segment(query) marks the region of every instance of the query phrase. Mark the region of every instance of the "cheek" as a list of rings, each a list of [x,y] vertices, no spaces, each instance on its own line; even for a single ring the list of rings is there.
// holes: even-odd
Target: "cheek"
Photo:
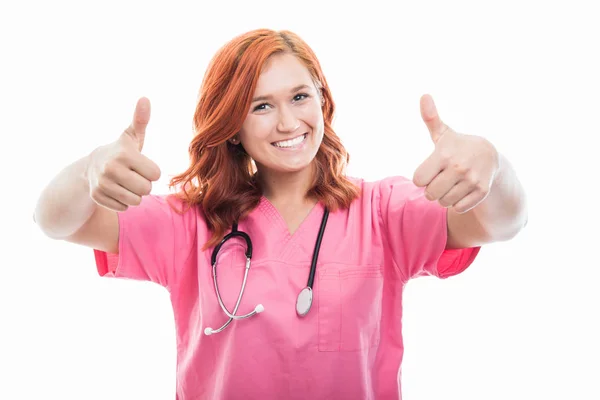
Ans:
[[[264,139],[268,137],[272,129],[272,123],[271,119],[267,117],[261,118],[251,118],[247,119],[242,128],[241,134],[242,140],[249,139]]]
[[[324,125],[323,116],[321,109],[316,107],[312,107],[306,110],[305,111],[302,116],[302,119],[315,130],[322,130]]]
[[[323,116],[320,112],[316,114],[313,117],[312,121],[313,127],[318,133],[322,135],[324,132],[324,121]]]

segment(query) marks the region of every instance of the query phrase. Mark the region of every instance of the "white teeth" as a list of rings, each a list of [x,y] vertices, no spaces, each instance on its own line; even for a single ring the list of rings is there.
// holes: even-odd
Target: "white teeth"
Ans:
[[[277,147],[283,148],[292,147],[300,143],[305,139],[306,135],[306,134],[298,137],[294,139],[284,141],[276,142],[273,144]]]

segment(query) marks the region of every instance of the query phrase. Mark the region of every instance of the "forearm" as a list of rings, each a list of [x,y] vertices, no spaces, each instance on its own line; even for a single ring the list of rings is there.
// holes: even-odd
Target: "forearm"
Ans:
[[[67,166],[55,176],[51,182],[44,188],[37,202],[34,214],[34,220],[46,235],[52,238],[59,239],[65,238],[75,232],[90,218],[97,206],[90,196],[89,191],[89,186],[86,176],[86,171],[90,155],[88,155]]]
[[[491,241],[499,241],[508,240],[514,237],[525,225],[527,221],[527,212],[526,195],[524,189],[518,179],[515,171],[509,161],[500,153],[499,166],[499,170],[495,177],[489,194],[486,199],[469,212],[474,213],[481,227],[484,229]]]

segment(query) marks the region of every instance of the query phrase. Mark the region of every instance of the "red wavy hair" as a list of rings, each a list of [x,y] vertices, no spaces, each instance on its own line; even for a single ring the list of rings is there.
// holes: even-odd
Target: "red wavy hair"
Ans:
[[[228,140],[240,131],[251,104],[251,100],[264,64],[273,54],[288,53],[293,54],[306,66],[323,98],[324,135],[321,145],[313,162],[316,168],[313,183],[308,195],[314,196],[332,211],[348,207],[359,194],[359,188],[345,177],[345,169],[349,159],[349,155],[331,126],[335,108],[330,91],[316,56],[310,47],[297,35],[287,30],[277,31],[266,29],[257,29],[234,38],[219,50],[210,62],[202,83],[193,120],[195,135],[189,147],[191,166],[184,172],[172,178],[169,187],[181,186],[179,192],[172,194],[189,206],[199,205],[212,232],[212,236],[202,249],[216,246],[235,221],[243,219],[259,204],[263,191],[254,176],[256,169],[249,155],[239,146],[232,145]]]

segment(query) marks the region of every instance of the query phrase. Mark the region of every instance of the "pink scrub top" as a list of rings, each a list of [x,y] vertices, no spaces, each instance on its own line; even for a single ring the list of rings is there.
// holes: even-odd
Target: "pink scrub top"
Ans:
[[[264,197],[246,219],[240,221],[238,229],[247,233],[253,242],[253,256],[245,291],[237,314],[249,313],[260,303],[265,311],[248,319],[235,320],[222,332],[208,336],[203,333],[206,327],[217,329],[228,319],[219,305],[214,288],[210,261],[212,249],[200,250],[211,235],[201,212],[197,207],[181,215],[172,210],[165,195],[147,195],[139,205],[119,214],[119,254],[109,254],[95,249],[96,268],[101,276],[153,281],[169,291],[175,318],[177,347],[176,400],[215,399],[345,399],[401,399],[400,370],[403,353],[402,328],[402,297],[404,285],[412,278],[429,275],[444,278],[460,273],[473,262],[480,248],[445,250],[447,235],[447,209],[424,198],[423,190],[404,177],[391,177],[375,182],[352,179],[363,191],[348,209],[330,213],[319,255],[314,284],[313,307],[305,318],[297,316],[295,306],[298,293],[306,286],[313,252],[324,209],[319,202],[291,236],[278,210]],[[224,302],[231,312],[238,297],[245,265],[244,242],[233,238],[220,251],[217,267],[219,288]]]

